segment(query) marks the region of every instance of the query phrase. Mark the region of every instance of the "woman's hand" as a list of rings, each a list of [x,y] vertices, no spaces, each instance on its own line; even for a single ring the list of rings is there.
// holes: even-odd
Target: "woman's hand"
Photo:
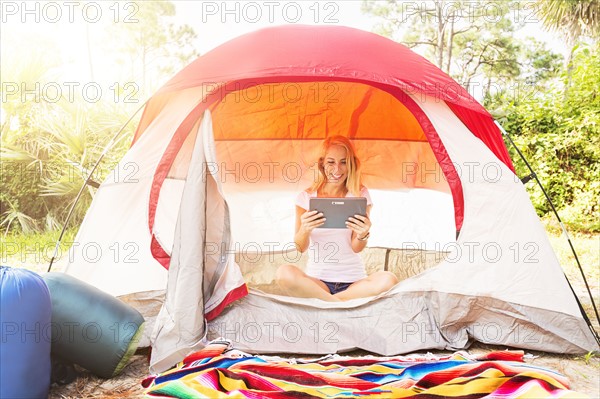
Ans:
[[[323,216],[323,212],[313,211],[305,211],[300,217],[300,230],[306,233],[311,234],[312,230],[324,224],[326,219]]]
[[[354,217],[350,217],[346,222],[346,226],[352,230],[356,235],[357,239],[364,239],[369,233],[371,227],[371,223],[370,219],[366,216],[358,215],[354,215]]]

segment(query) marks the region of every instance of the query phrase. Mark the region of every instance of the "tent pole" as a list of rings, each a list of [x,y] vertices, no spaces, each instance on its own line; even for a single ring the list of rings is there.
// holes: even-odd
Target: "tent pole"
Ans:
[[[124,137],[119,138],[120,135],[131,121],[147,103],[147,100],[138,108],[122,126],[112,138],[104,149],[82,185],[70,208],[56,243],[52,257],[50,260],[47,272],[50,272],[59,250],[60,244],[75,208],[87,185],[94,185],[92,178],[93,174],[108,151]]]
[[[557,219],[561,228],[562,232],[567,239],[568,242],[577,264],[584,282],[599,324],[600,322],[600,316],[581,264],[575,250],[569,235],[554,205],[531,166],[505,129],[496,121],[494,121],[504,136],[508,138],[508,139],[528,168],[531,173],[528,177],[528,180],[532,178],[537,182]],[[572,287],[566,275],[565,276],[581,310],[582,314],[599,345],[600,345],[600,337],[596,331],[592,327],[591,322],[582,306],[580,301]]]

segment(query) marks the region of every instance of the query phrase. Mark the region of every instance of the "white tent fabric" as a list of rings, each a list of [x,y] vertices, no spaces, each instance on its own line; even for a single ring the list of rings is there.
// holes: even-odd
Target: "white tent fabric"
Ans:
[[[458,241],[445,246],[453,251],[441,264],[415,277],[402,281],[394,288],[376,298],[365,298],[339,303],[323,302],[317,299],[276,296],[254,291],[237,306],[231,308],[209,324],[209,338],[226,337],[242,350],[261,353],[272,352],[328,353],[359,348],[386,355],[408,352],[425,348],[457,349],[467,347],[472,338],[485,343],[567,353],[576,353],[597,347],[580,312],[541,224],[520,180],[483,145],[452,113],[444,103],[431,98],[415,99],[431,120],[458,169],[467,172],[460,175],[465,197],[465,221]]]
[[[203,341],[206,329],[203,315],[197,309],[204,309],[204,291],[202,285],[204,278],[204,269],[197,266],[204,263],[206,247],[198,244],[206,241],[207,219],[205,211],[207,198],[207,176],[202,174],[202,164],[206,161],[202,132],[210,122],[210,118],[204,117],[202,123],[203,129],[197,134],[185,187],[183,191],[179,215],[175,231],[177,245],[173,246],[168,273],[165,301],[157,317],[152,338],[153,347],[151,365],[161,369],[166,369],[180,360],[191,350],[200,349],[207,343]],[[198,130],[197,125],[193,130]]]
[[[206,111],[200,125],[193,128],[195,143],[179,209],[179,214],[174,233],[174,241],[168,273],[165,301],[157,317],[151,339],[153,349],[150,361],[153,370],[166,370],[181,359],[192,350],[200,349],[206,345],[206,330],[203,310],[209,312],[224,299],[225,295],[235,288],[244,284],[243,278],[233,259],[233,255],[228,249],[230,241],[228,208],[223,198],[219,180],[206,173],[204,166],[213,154],[212,122],[209,111]],[[222,243],[221,247],[215,252],[208,243]]]
[[[434,125],[455,165],[463,172],[460,176],[463,188],[465,207],[465,218],[457,244],[457,260],[452,262],[445,261],[437,267],[434,275],[413,280],[413,286],[425,290],[438,290],[476,296],[491,297],[527,306],[543,308],[571,315],[580,315],[575,299],[569,292],[566,279],[541,223],[538,218],[522,183],[503,163],[498,161],[484,144],[472,135],[461,122],[457,120],[445,104],[430,100],[420,101],[415,97]],[[469,284],[460,283],[468,275]],[[477,160],[473,161],[473,154],[477,154]]]
[[[66,272],[93,285],[106,292],[116,296],[145,291],[164,290],[166,286],[167,272],[152,256],[149,250],[151,237],[148,228],[148,199],[155,170],[167,144],[174,133],[173,125],[177,127],[202,98],[203,88],[195,88],[182,91],[167,104],[164,111],[153,123],[148,130],[148,134],[143,137],[132,147],[100,186],[90,207],[69,253],[69,261]],[[179,209],[180,196],[169,196],[172,203],[164,205],[164,209],[175,211]],[[165,192],[169,191],[167,186]]]
[[[510,169],[510,160],[490,116],[460,88],[456,102],[434,87],[455,83],[449,77],[402,46],[366,32],[330,27],[284,27],[279,30],[285,41],[270,31],[258,32],[201,57],[175,77],[147,104],[133,146],[98,190],[70,252],[67,272],[113,295],[132,299],[165,297],[161,310],[143,314],[157,319],[152,332],[152,369],[162,371],[217,334],[232,339],[235,346],[249,352],[325,353],[358,348],[389,355],[427,348],[465,348],[473,338],[481,342],[568,353],[598,350],[522,183]],[[363,298],[340,303],[279,296],[252,290],[249,294],[234,256],[245,253],[289,250],[293,245],[293,198],[312,182],[316,149],[326,134],[345,133],[355,141],[366,185],[372,190],[374,227],[369,245],[387,248],[416,248],[448,251],[445,260],[375,298]],[[270,90],[270,96],[253,101],[237,96],[243,85]],[[306,96],[292,102],[285,99],[287,79]],[[251,172],[258,166],[278,167],[274,183],[264,171],[255,180]],[[324,35],[313,47],[290,48],[287,43],[315,37]],[[257,57],[239,66],[224,62],[245,51]],[[345,43],[358,44],[369,57],[357,57]],[[339,88],[340,98],[328,103],[328,88]],[[404,168],[423,164],[420,178]]]
[[[165,125],[175,126],[196,103],[197,94],[187,93],[167,107],[170,116],[158,119],[148,132],[128,153],[114,173],[134,162],[138,166],[135,183],[125,180],[114,183],[111,176],[102,185],[77,238],[81,249],[67,271],[115,295],[166,289],[166,299],[151,336],[153,351],[152,368],[156,371],[164,370],[209,339],[224,335],[241,349],[253,352],[275,352],[324,353],[360,348],[387,355],[426,348],[463,348],[473,339],[494,344],[512,345],[540,350],[575,352],[596,347],[567,284],[557,259],[520,180],[478,139],[473,136],[444,103],[426,98],[414,98],[433,123],[460,175],[465,200],[465,219],[458,241],[452,240],[452,211],[450,201],[440,210],[437,238],[429,240],[424,247],[451,250],[447,260],[434,268],[401,283],[380,297],[352,300],[341,304],[264,294],[255,291],[206,326],[200,309],[212,310],[243,280],[231,256],[217,283],[216,295],[204,297],[202,287],[202,246],[190,244],[206,241],[191,234],[192,228],[215,222],[199,212],[203,198],[232,197],[232,225],[241,233],[231,243],[239,249],[250,242],[267,242],[280,235],[292,216],[269,205],[269,213],[279,215],[277,228],[261,230],[246,205],[249,195],[220,188],[220,178],[207,179],[215,183],[210,187],[197,184],[198,179],[205,182],[211,169],[197,166],[204,161],[194,158],[186,180],[167,179],[161,193],[155,233],[166,248],[173,248],[171,266],[168,272],[152,258],[147,248],[150,244],[146,202],[153,169],[160,155],[160,146],[153,141],[152,131],[165,131]],[[146,238],[136,240],[136,262],[104,256],[90,266],[87,248],[98,243],[104,252],[133,236]],[[207,150],[212,140],[212,125],[205,117],[193,155],[216,161],[214,150]],[[380,241],[382,246],[399,247],[426,242],[426,232],[392,238],[382,228]],[[320,335],[336,332],[327,339],[316,339],[305,329],[318,326]],[[377,315],[377,322],[369,321],[377,329],[364,330],[367,315]],[[382,213],[381,220],[394,209],[392,201]],[[283,192],[282,197],[294,198],[294,192]],[[193,187],[189,202],[181,201]],[[179,219],[178,228],[172,223],[175,214]],[[114,220],[128,220],[127,224],[117,225]],[[428,197],[448,195],[441,193],[428,193]],[[373,196],[386,198],[384,191]],[[219,229],[228,229],[221,221]]]

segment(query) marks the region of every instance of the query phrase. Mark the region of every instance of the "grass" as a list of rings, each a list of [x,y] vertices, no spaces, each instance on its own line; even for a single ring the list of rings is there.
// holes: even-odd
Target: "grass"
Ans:
[[[45,272],[52,258],[60,231],[48,231],[48,232],[28,234],[10,233],[2,236],[2,241],[0,245],[0,264],[9,266],[25,268],[37,272]],[[75,240],[76,229],[66,231],[59,248],[57,259],[65,263],[68,258],[68,252],[72,242]]]
[[[563,234],[558,223],[554,220],[544,220],[544,224],[551,244],[568,279],[581,302],[588,316],[597,330],[599,329],[599,324],[594,312],[588,292],[582,277],[581,273],[567,239]],[[577,255],[591,292],[593,296],[596,307],[600,310],[600,233],[568,232],[569,237]]]
[[[589,235],[591,234],[574,233],[576,234],[569,234],[570,238],[586,276],[590,282],[597,282],[600,278],[600,234]],[[557,255],[562,266],[569,278],[579,276],[580,278],[580,272],[573,254],[569,246],[567,239],[561,234],[550,234],[549,237],[554,250]]]

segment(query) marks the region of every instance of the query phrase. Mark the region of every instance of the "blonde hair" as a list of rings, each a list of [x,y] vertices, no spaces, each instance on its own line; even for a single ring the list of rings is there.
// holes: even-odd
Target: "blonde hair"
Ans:
[[[318,161],[318,167],[319,173],[316,180],[313,184],[307,191],[312,192],[317,192],[324,185],[327,180],[325,175],[324,166],[324,161],[326,154],[330,147],[335,146],[340,146],[346,149],[346,163],[348,171],[345,184],[347,191],[355,196],[359,197],[362,188],[360,164],[360,161],[357,156],[353,144],[346,136],[336,135],[325,138],[321,144]]]

